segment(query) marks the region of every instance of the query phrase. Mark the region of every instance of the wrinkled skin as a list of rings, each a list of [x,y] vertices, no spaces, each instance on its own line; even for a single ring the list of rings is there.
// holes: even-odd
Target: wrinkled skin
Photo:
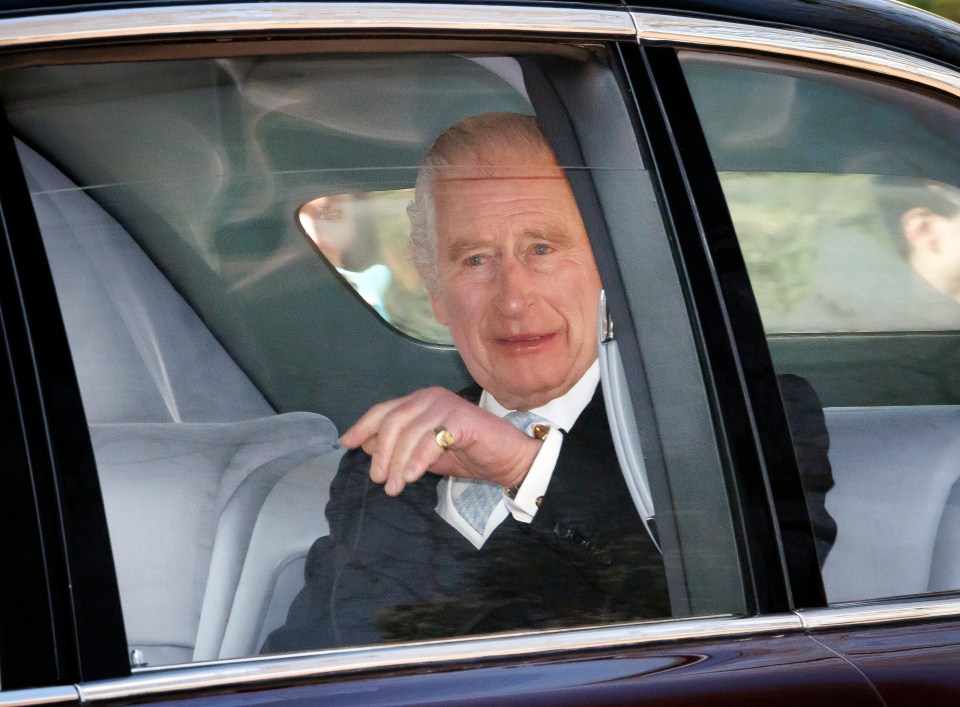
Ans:
[[[435,187],[436,218],[438,238],[438,281],[430,296],[435,317],[450,328],[451,336],[474,380],[507,409],[534,409],[568,392],[596,359],[596,307],[601,285],[587,235],[565,175],[547,151],[519,157],[523,168],[487,168],[481,173],[470,165],[448,171]],[[444,388],[428,388],[372,407],[340,440],[348,448],[362,447],[372,457],[371,478],[395,496],[426,471],[467,478],[481,478],[508,487],[523,480],[542,443]],[[435,442],[435,429],[442,426],[454,433],[455,442],[446,453]]]

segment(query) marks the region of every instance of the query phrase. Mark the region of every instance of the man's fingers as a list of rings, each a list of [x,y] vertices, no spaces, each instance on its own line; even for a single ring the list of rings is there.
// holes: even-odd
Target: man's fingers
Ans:
[[[341,445],[348,448],[362,447],[371,457],[370,478],[376,482],[385,484],[385,488],[391,496],[401,493],[406,477],[415,480],[419,478],[436,456],[428,457],[425,463],[418,457],[415,466],[411,466],[411,458],[430,424],[427,418],[442,409],[444,399],[451,393],[442,389],[434,388],[414,392],[407,396],[376,405],[366,412],[341,438]]]
[[[512,472],[517,458],[529,456],[519,443],[527,441],[525,435],[501,420],[444,389],[430,388],[372,407],[341,438],[342,446],[350,448],[362,447],[371,457],[370,478],[377,483],[383,483],[388,494],[394,496],[401,493],[406,484],[416,482],[428,469],[441,474],[499,480],[500,476],[516,476]],[[442,426],[454,435],[454,441],[446,452],[438,443],[436,430]]]
[[[432,467],[445,452],[436,442],[436,434],[433,429],[428,429],[419,439],[415,440],[410,449],[404,467],[403,478],[407,483],[411,483],[421,477],[428,469]]]
[[[423,396],[414,394],[405,399],[403,403],[395,407],[382,420],[377,433],[377,441],[378,452],[374,457],[373,464],[383,469],[387,479],[395,476],[402,479],[406,472],[411,454],[423,433],[424,426],[429,426],[427,419],[430,413],[430,402]]]
[[[434,467],[443,457],[444,451],[436,442],[436,434],[432,429],[417,437],[413,433],[402,436],[398,443],[403,445],[404,451],[396,450],[388,473],[384,475],[386,479],[385,490],[388,495],[395,496],[401,493],[406,484],[413,483],[419,480],[427,470]]]
[[[395,438],[389,464],[391,472],[399,473],[402,479],[409,483],[418,479],[443,451],[436,442],[435,423],[436,418],[430,418],[422,415],[407,422],[401,433]]]
[[[390,496],[396,496],[400,494],[405,486],[405,482],[397,476],[392,476],[386,480],[384,487],[385,492]]]
[[[407,400],[406,397],[386,401],[373,406],[365,413],[345,432],[340,436],[340,445],[345,448],[352,449],[362,446],[368,438],[376,435],[384,419]]]

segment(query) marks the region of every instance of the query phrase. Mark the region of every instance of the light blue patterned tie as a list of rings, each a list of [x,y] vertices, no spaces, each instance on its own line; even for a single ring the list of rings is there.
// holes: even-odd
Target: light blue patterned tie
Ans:
[[[454,501],[454,506],[463,519],[480,534],[482,534],[490,515],[503,496],[503,487],[495,483],[481,480],[464,480],[469,485]],[[536,424],[547,424],[547,420],[528,411],[515,411],[507,414],[503,419],[529,435]]]

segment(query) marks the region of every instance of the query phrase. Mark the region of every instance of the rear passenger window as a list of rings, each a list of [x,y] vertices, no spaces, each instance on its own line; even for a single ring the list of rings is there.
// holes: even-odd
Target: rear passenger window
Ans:
[[[598,48],[569,46],[541,55],[527,47],[511,52],[298,55],[43,66],[11,70],[0,75],[0,93],[14,130],[60,300],[101,480],[132,663],[138,667],[401,640],[744,612],[745,600],[734,527],[680,282],[629,116]],[[538,487],[494,483],[494,510],[481,517],[460,503],[466,489],[428,473],[393,499],[369,478],[369,457],[341,448],[338,438],[373,406],[432,386],[457,392],[495,416],[534,409],[540,419],[500,425],[500,435],[546,451]],[[596,326],[601,283],[589,243],[604,234],[644,251],[645,277],[629,284],[634,299],[659,302],[655,312],[619,310],[622,320],[663,333],[644,341],[645,372],[622,371],[619,350],[636,350],[637,341],[610,341]],[[428,198],[418,182],[424,153],[453,124],[517,134],[508,141],[469,147],[472,137],[451,137],[453,155],[477,153],[466,165],[437,158]],[[472,431],[440,415],[420,443],[437,461],[458,455],[457,441]],[[569,145],[571,121],[583,135],[617,136],[554,155],[549,144]],[[556,405],[555,374],[572,396]],[[434,420],[439,403],[413,417]],[[529,367],[511,361],[541,352]],[[522,307],[539,301],[536,318]]]
[[[836,542],[822,570],[829,601],[837,602],[960,589],[960,566],[955,548],[960,525],[960,465],[956,452],[960,443],[960,192],[960,115],[954,102],[897,85],[789,64],[688,52],[681,57],[738,236],[777,371],[802,376],[812,384],[824,405],[835,486],[827,492],[826,507],[839,527]]]

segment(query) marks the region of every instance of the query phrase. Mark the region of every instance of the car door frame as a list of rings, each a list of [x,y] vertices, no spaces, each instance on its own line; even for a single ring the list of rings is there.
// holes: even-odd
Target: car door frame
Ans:
[[[661,101],[665,121],[672,125],[677,151],[688,172],[699,171],[699,176],[690,179],[691,197],[711,212],[702,219],[720,227],[706,237],[706,249],[717,266],[719,289],[732,312],[741,311],[731,330],[737,346],[748,348],[742,355],[761,358],[765,382],[750,374],[744,380],[756,419],[763,419],[770,409],[771,389],[759,315],[719,183],[675,55],[678,49],[706,50],[780,62],[795,61],[874,79],[892,81],[960,105],[960,45],[929,41],[932,28],[947,21],[931,16],[926,24],[913,25],[917,31],[896,37],[871,23],[866,33],[881,46],[869,44],[860,39],[828,37],[777,26],[744,33],[744,26],[726,19],[691,18],[677,25],[638,10],[634,14],[650,71],[668,96]],[[953,592],[828,605],[815,595],[797,591],[795,580],[817,584],[820,575],[808,561],[789,571],[794,609],[811,637],[850,661],[871,681],[879,696],[889,704],[911,704],[922,698],[929,704],[954,704],[959,697],[960,682],[949,667],[960,646],[960,598]],[[775,512],[791,514],[791,504],[796,502],[796,487],[785,489],[774,482],[780,474],[769,474]],[[788,569],[796,565],[794,545],[784,544]],[[818,29],[836,29],[821,17]],[[907,14],[915,16],[918,11],[907,9]]]
[[[745,534],[750,541],[752,584],[758,586],[755,617],[678,620],[648,624],[454,641],[286,657],[269,657],[205,666],[143,670],[131,676],[122,642],[123,632],[112,562],[106,575],[102,573],[108,539],[98,485],[75,377],[32,211],[21,205],[21,226],[7,218],[6,202],[0,201],[16,251],[10,266],[31,279],[24,289],[4,299],[4,311],[24,310],[22,332],[11,331],[4,317],[8,347],[23,347],[15,380],[36,380],[33,404],[37,411],[22,416],[21,424],[44,432],[29,439],[31,470],[45,462],[48,490],[37,500],[56,520],[45,534],[45,552],[49,571],[61,574],[43,583],[46,591],[55,593],[65,617],[49,622],[51,632],[72,637],[49,661],[62,666],[21,687],[78,682],[84,700],[159,699],[174,692],[186,696],[261,686],[323,681],[336,677],[404,670],[412,673],[495,664],[508,656],[523,657],[531,667],[536,660],[588,655],[595,651],[637,651],[675,641],[694,642],[712,638],[778,641],[773,636],[802,634],[804,628],[783,575],[784,561],[776,539],[775,515],[770,506],[763,466],[784,453],[782,430],[766,448],[753,427],[730,434],[731,422],[747,420],[755,410],[748,403],[771,399],[770,381],[761,375],[753,385],[744,383],[728,332],[703,329],[713,381],[736,372],[737,383],[728,388],[716,383],[716,403],[730,454],[741,478],[739,488],[749,490],[741,505],[760,502],[761,511],[744,521]],[[503,12],[505,25],[526,38],[585,36],[619,42],[646,126],[663,96],[654,89],[665,74],[666,54],[655,52],[651,71],[649,54],[635,47],[635,28],[624,10],[529,8],[529,12]],[[683,163],[676,162],[661,186],[668,214],[677,232],[702,234],[685,230],[718,206],[707,185],[690,192],[691,174],[675,173]],[[694,298],[701,328],[707,315],[725,304],[714,279],[701,280],[702,268],[711,269],[709,246],[691,241],[679,249],[697,282],[713,282]],[[464,5],[462,17],[448,20],[440,29],[452,32],[491,32],[493,8]],[[377,29],[412,31],[433,28],[415,6],[396,6]],[[91,39],[104,38],[105,28],[80,11],[64,21],[69,25],[88,20]],[[318,31],[336,25],[329,19],[308,21],[293,19],[296,29]],[[219,8],[195,8],[198,14],[220,15],[219,23],[238,23]],[[72,536],[91,516],[96,536]],[[664,151],[656,167],[666,176],[671,157]],[[804,606],[819,606],[818,597],[802,594]],[[4,190],[27,204],[25,184],[19,192]],[[5,150],[13,149],[8,129],[4,130]],[[794,594],[803,581],[790,577]],[[583,30],[585,20],[595,21],[595,29]],[[181,28],[197,20],[179,17]],[[163,8],[152,8],[148,15],[163,14]],[[252,8],[247,22],[260,15]],[[72,649],[76,667],[67,661]]]
[[[6,271],[1,303],[12,393],[6,402],[16,404],[17,414],[9,424],[19,423],[24,455],[16,459],[11,480],[19,493],[3,500],[12,506],[3,512],[6,576],[22,577],[22,583],[4,582],[4,591],[14,594],[4,604],[4,620],[12,623],[0,632],[0,672],[5,690],[100,679],[129,671],[125,646],[116,639],[123,636],[123,624],[100,488],[78,388],[59,307],[27,186],[5,116],[0,123],[0,153],[7,168],[0,200],[5,246],[0,264]]]

